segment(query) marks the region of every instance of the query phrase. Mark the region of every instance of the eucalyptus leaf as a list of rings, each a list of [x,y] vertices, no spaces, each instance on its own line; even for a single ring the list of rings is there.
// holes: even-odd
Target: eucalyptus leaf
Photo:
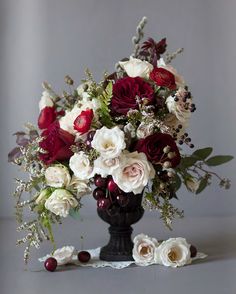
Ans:
[[[208,147],[207,147],[205,148],[199,149],[195,151],[192,155],[201,159],[202,160],[204,160],[212,153],[213,149],[214,148]]]
[[[214,156],[210,158],[206,161],[206,164],[209,166],[217,166],[225,163],[233,159],[235,157],[228,155],[216,155],[218,156]]]
[[[183,157],[181,160],[181,166],[184,168],[190,167],[194,165],[199,159],[195,157],[190,156],[188,157]]]
[[[207,178],[203,178],[200,183],[198,190],[197,189],[196,194],[198,194],[202,192],[206,187],[208,184],[208,182]]]
[[[175,191],[178,191],[180,188],[182,183],[181,179],[177,173],[175,176],[175,181],[174,185]]]

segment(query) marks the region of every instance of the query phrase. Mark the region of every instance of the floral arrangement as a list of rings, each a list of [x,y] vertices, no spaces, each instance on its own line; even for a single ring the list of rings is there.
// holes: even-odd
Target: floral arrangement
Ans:
[[[98,209],[104,209],[114,213],[128,204],[130,192],[136,195],[144,192],[143,205],[145,209],[157,210],[165,224],[170,228],[173,219],[177,216],[183,216],[183,212],[172,205],[172,199],[177,199],[177,193],[182,183],[191,192],[198,194],[210,184],[213,176],[219,179],[219,186],[229,189],[230,181],[219,176],[208,168],[230,161],[233,156],[211,156],[212,151],[210,147],[196,150],[191,154],[185,154],[180,146],[184,144],[191,149],[195,147],[186,131],[191,114],[196,110],[192,95],[183,78],[169,63],[184,50],[180,49],[172,54],[166,53],[167,44],[165,38],[157,42],[152,37],[141,43],[146,18],[143,18],[137,28],[137,35],[133,37],[134,51],[129,58],[124,58],[116,64],[116,71],[111,74],[105,73],[103,79],[97,84],[90,71],[86,70],[86,77],[79,86],[75,87],[71,77],[65,76],[65,82],[68,88],[59,96],[47,82],[42,83],[44,90],[39,103],[40,112],[37,127],[27,123],[26,130],[15,133],[17,146],[9,154],[9,160],[29,174],[29,181],[16,179],[17,185],[15,192],[17,220],[20,224],[18,231],[26,230],[27,234],[23,239],[18,240],[17,244],[26,244],[24,259],[28,260],[30,247],[38,247],[43,239],[54,241],[52,224],[61,222],[67,215],[76,216],[82,205],[81,198],[93,190],[93,196],[96,200]],[[23,222],[23,211],[24,207],[29,207],[34,218],[28,222]],[[30,196],[26,199],[23,192],[28,192]]]

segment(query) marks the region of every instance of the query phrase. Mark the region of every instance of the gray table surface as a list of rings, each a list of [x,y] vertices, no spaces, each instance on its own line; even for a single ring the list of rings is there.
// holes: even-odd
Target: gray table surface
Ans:
[[[134,235],[142,232],[161,239],[181,236],[197,246],[200,251],[208,254],[208,258],[185,267],[174,269],[155,265],[147,267],[132,267],[119,270],[108,268],[93,269],[69,266],[52,273],[45,271],[42,264],[38,262],[37,258],[44,255],[50,251],[50,244],[45,244],[38,250],[34,250],[30,264],[26,271],[22,261],[23,253],[23,248],[15,248],[15,241],[19,234],[15,232],[15,221],[8,219],[0,219],[1,242],[0,247],[0,294],[19,294],[28,293],[37,294],[48,293],[52,294],[71,293],[91,294],[110,293],[115,294],[119,293],[140,294],[150,293],[171,294],[191,294],[236,294],[236,233],[235,229],[236,217],[217,217],[186,218],[176,221],[173,232],[166,230],[157,217],[145,216],[135,227]],[[61,226],[56,229],[56,238],[58,247],[65,245],[74,245],[77,249],[81,249],[80,235],[84,235],[84,248],[96,248],[106,243],[108,237],[106,226],[100,219],[93,217],[81,221],[69,219]]]

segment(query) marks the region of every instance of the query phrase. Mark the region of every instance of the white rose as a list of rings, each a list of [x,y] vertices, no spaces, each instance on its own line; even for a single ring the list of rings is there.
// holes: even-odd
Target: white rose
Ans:
[[[141,123],[137,129],[137,138],[140,139],[145,138],[150,135],[153,134],[154,130],[154,125],[152,124],[148,124],[144,122],[141,122]]]
[[[45,204],[45,208],[52,212],[53,213],[62,217],[67,217],[71,208],[75,208],[78,204],[78,202],[73,196],[70,192],[64,189],[56,189],[46,201]]]
[[[52,166],[51,166],[46,169],[45,174],[46,184],[51,187],[59,188],[68,186],[70,182],[71,178],[69,171],[64,165],[60,164]]]
[[[88,181],[86,180],[81,180],[74,175],[73,175],[70,183],[68,187],[71,188],[76,191],[77,195],[80,196],[84,195],[90,192],[91,190],[91,189],[88,185]]]
[[[91,143],[92,147],[97,150],[104,159],[108,159],[115,158],[119,156],[121,152],[126,146],[124,139],[124,132],[117,127],[118,126],[111,128],[113,129],[108,129],[107,127],[103,126],[101,129],[97,130],[95,134]]]
[[[40,111],[46,107],[52,107],[54,105],[51,95],[47,92],[49,91],[43,91],[42,96],[39,102],[39,109]]]
[[[155,238],[151,238],[146,235],[142,234],[138,234],[134,239],[134,245],[132,253],[135,263],[141,266],[146,266],[155,263],[155,252],[157,245],[158,247],[158,242]]]
[[[94,98],[92,99],[88,97],[84,97],[84,99],[80,101],[74,106],[72,110],[68,111],[66,111],[66,114],[62,117],[59,119],[60,127],[61,128],[66,131],[74,135],[77,135],[78,133],[74,128],[74,122],[76,118],[80,115],[82,111],[89,109],[92,109],[95,117],[96,119],[96,110],[100,108],[100,102],[96,99]]]
[[[201,182],[196,179],[192,177],[190,178],[188,178],[185,182],[185,184],[188,190],[194,193],[198,190],[200,183]]]
[[[191,245],[186,242],[186,239],[182,238],[171,238],[167,240],[162,242],[157,248],[155,254],[156,263],[161,264],[166,266],[175,267],[183,266],[187,264],[191,263],[191,258],[190,247]]]
[[[100,156],[94,162],[94,174],[98,174],[102,176],[103,177],[107,177],[108,175],[112,175],[112,174],[119,166],[120,162],[120,158],[118,157],[110,159],[104,159],[104,158]]]
[[[129,61],[119,62],[120,66],[124,69],[129,77],[140,77],[148,79],[149,77],[150,72],[153,70],[153,65],[146,61],[143,61],[139,59],[135,58],[134,59],[131,55]]]
[[[75,253],[75,248],[72,246],[65,246],[63,247],[58,249],[54,251],[54,252],[52,256],[53,257],[57,260],[58,265],[63,265],[69,263],[70,263],[74,260],[72,260],[73,256]]]
[[[169,96],[166,100],[167,107],[170,113],[174,114],[178,120],[182,123],[186,124],[188,121],[191,115],[191,113],[189,109],[185,109],[185,103],[180,99],[177,101],[173,100],[175,99],[173,96]]]
[[[78,179],[83,180],[87,180],[94,176],[93,170],[93,167],[91,166],[90,161],[87,155],[82,151],[76,153],[70,158],[69,165],[74,174]]]
[[[172,67],[172,66],[168,64],[166,65],[164,60],[165,59],[161,58],[157,61],[157,66],[165,69],[172,73],[175,77],[175,82],[178,88],[179,87],[183,87],[185,86],[185,82],[182,76],[177,73],[176,69]]]
[[[119,167],[114,171],[112,175],[115,182],[119,187],[119,188],[125,192],[133,192],[134,194],[138,194],[142,192],[144,188],[148,183],[149,180],[154,178],[155,174],[155,171],[151,163],[147,159],[145,154],[136,152],[128,153],[130,152],[125,152],[121,157],[121,162]]]

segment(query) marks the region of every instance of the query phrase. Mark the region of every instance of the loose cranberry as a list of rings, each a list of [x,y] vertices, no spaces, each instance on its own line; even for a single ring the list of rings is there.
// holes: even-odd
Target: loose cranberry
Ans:
[[[105,191],[100,188],[96,188],[93,192],[93,196],[95,200],[97,200],[101,198],[104,198],[105,196]]]
[[[57,260],[55,258],[51,257],[45,260],[47,261],[44,262],[44,266],[46,270],[52,272],[56,270],[57,266]]]
[[[116,183],[115,183],[113,179],[110,179],[107,186],[108,190],[112,193],[116,192],[118,189],[118,187]]]
[[[117,195],[116,199],[117,199],[118,204],[122,207],[123,207],[127,206],[129,202],[129,198],[125,195],[119,194],[121,195]]]
[[[89,252],[85,251],[80,251],[78,254],[78,260],[83,263],[87,263],[91,258],[91,256]]]
[[[102,198],[98,199],[97,203],[97,207],[102,210],[106,210],[107,209],[111,206],[111,202],[109,198]]]
[[[191,245],[190,248],[191,258],[192,258],[196,257],[197,253],[197,248],[195,246]]]
[[[104,178],[99,175],[96,175],[94,181],[95,185],[100,188],[106,188],[107,186],[107,178]]]

